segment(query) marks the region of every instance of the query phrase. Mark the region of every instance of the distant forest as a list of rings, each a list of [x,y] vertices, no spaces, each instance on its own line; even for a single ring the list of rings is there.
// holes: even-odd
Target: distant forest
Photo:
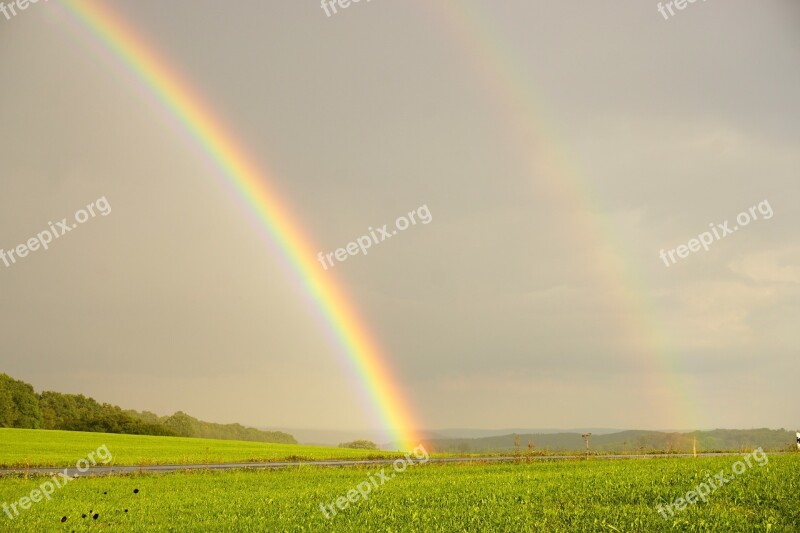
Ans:
[[[784,429],[775,430],[763,428],[744,430],[717,429],[708,431],[695,431],[686,433],[634,430],[590,436],[590,451],[605,453],[651,453],[655,452],[678,453],[692,452],[695,448],[699,452],[734,451],[751,450],[760,447],[768,451],[791,451],[795,449],[795,433]],[[549,434],[515,434],[478,438],[435,438],[425,439],[425,445],[429,452],[472,453],[504,453],[513,452],[541,454],[560,452],[586,452],[586,444],[580,433],[553,433]]]
[[[160,417],[154,413],[123,410],[117,406],[98,402],[90,397],[47,391],[37,394],[31,385],[0,373],[0,427],[9,428],[38,429],[150,435],[193,437],[226,440],[237,440],[276,443],[297,444],[295,438],[290,434],[274,431],[263,431],[236,424],[218,424],[201,421],[180,411],[170,416]]]

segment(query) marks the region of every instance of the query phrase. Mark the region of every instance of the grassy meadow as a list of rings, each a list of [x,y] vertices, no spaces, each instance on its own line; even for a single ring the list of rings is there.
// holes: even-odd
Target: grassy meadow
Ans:
[[[541,462],[410,465],[403,473],[394,473],[390,466],[322,467],[311,465],[274,470],[195,471],[166,474],[142,474],[74,479],[53,493],[52,499],[40,501],[12,518],[0,511],[0,531],[478,531],[747,531],[796,532],[800,523],[800,454],[771,454],[763,467],[755,463],[700,502],[665,520],[656,506],[670,504],[719,471],[730,473],[739,456],[636,460],[581,460]],[[256,462],[290,460],[359,459],[376,455],[375,451],[184,438],[5,429],[0,429],[0,464],[11,466],[74,466],[76,461],[105,444],[114,456],[114,464],[199,464],[217,462]],[[28,495],[51,477],[18,474],[0,477],[0,504],[13,504]],[[376,479],[383,468],[389,476],[368,494],[367,500],[359,499],[327,519],[320,510],[320,504],[331,504],[368,479]]]
[[[649,531],[747,531],[796,532],[800,519],[800,455],[772,455],[765,466],[754,466],[708,496],[707,502],[689,506],[667,522],[657,511],[657,505],[674,501],[718,471],[730,472],[738,457],[688,458],[607,461],[599,460],[506,464],[439,464],[413,465],[370,492],[367,500],[354,502],[329,520],[320,511],[320,503],[330,503],[380,471],[382,466],[336,468],[307,466],[265,471],[242,470],[222,472],[203,471],[154,475],[133,475],[77,479],[55,492],[51,501],[42,501],[12,520],[0,514],[0,530],[23,531],[350,531],[354,532],[375,531],[541,531],[545,532]],[[0,479],[0,502],[13,502],[35,490],[47,477],[10,476]]]
[[[74,467],[76,462],[105,444],[113,456],[113,465],[199,464],[238,462],[273,462],[291,460],[364,459],[374,457],[393,457],[401,455],[395,453],[341,448],[192,438],[33,430],[0,428],[0,468],[48,466],[53,467]]]

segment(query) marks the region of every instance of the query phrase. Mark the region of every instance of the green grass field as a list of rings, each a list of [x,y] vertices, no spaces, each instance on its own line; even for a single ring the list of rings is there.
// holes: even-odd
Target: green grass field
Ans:
[[[329,468],[309,466],[271,471],[202,472],[78,479],[57,490],[51,500],[38,503],[11,521],[6,514],[0,515],[0,530],[23,531],[356,531],[561,531],[565,532],[596,531],[749,531],[797,532],[800,521],[800,456],[772,456],[764,467],[754,466],[708,496],[706,504],[691,505],[667,523],[655,507],[685,494],[712,473],[730,470],[737,457],[604,461],[600,460],[492,465],[414,465],[371,492],[367,500],[353,503],[328,521],[320,511],[319,503],[331,503],[383,467]],[[0,479],[0,502],[15,502],[38,487],[47,477]]]
[[[309,465],[275,470],[206,471],[79,478],[54,491],[52,499],[34,503],[12,519],[0,510],[0,531],[402,531],[561,531],[565,532],[596,531],[743,531],[800,532],[800,455],[772,455],[764,466],[754,464],[709,495],[706,502],[688,506],[667,521],[658,513],[657,504],[669,504],[721,470],[729,474],[739,457],[633,459],[612,461],[599,459],[505,464],[415,464],[371,490],[366,500],[359,499],[327,520],[319,504],[330,504],[384,470],[391,476],[391,465],[335,468]],[[0,463],[74,466],[76,461],[105,444],[114,455],[116,464],[149,464],[279,460],[300,457],[308,459],[363,458],[372,452],[345,449],[176,438],[15,430],[0,430]],[[0,504],[15,504],[52,478],[45,476],[10,475],[0,478]]]
[[[372,457],[397,457],[396,453],[310,446],[202,439],[177,437],[163,437],[73,432],[12,429],[0,428],[0,467],[53,466],[74,467],[77,461],[105,444],[113,456],[113,465],[196,464],[238,462],[263,462],[293,460],[360,459]]]

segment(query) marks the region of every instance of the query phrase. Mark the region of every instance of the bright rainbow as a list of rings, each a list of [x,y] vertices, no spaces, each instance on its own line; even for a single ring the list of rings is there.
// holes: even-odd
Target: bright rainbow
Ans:
[[[101,42],[108,47],[157,98],[180,123],[247,203],[271,237],[281,248],[291,266],[303,283],[348,357],[349,362],[373,403],[372,409],[377,412],[391,439],[407,450],[418,444],[413,431],[417,426],[385,360],[364,323],[329,273],[322,270],[316,260],[313,246],[267,183],[268,176],[255,167],[234,137],[188,84],[180,78],[167,62],[148,46],[144,39],[102,3],[72,0],[65,3],[70,13]]]

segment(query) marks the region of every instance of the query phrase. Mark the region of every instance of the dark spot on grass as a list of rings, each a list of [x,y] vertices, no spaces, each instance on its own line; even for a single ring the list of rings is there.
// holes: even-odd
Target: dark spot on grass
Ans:
[[[124,512],[127,513],[128,511],[128,509],[124,509]]]
[[[87,516],[85,513],[81,515],[81,516],[84,520]]]
[[[67,521],[67,517],[65,516],[64,515],[61,519],[62,524],[63,523]]]
[[[137,488],[136,487],[133,491],[134,494],[138,494],[139,493],[139,489]]]
[[[94,514],[92,518],[95,520],[97,520],[99,516],[99,513],[95,513],[97,514]]]

